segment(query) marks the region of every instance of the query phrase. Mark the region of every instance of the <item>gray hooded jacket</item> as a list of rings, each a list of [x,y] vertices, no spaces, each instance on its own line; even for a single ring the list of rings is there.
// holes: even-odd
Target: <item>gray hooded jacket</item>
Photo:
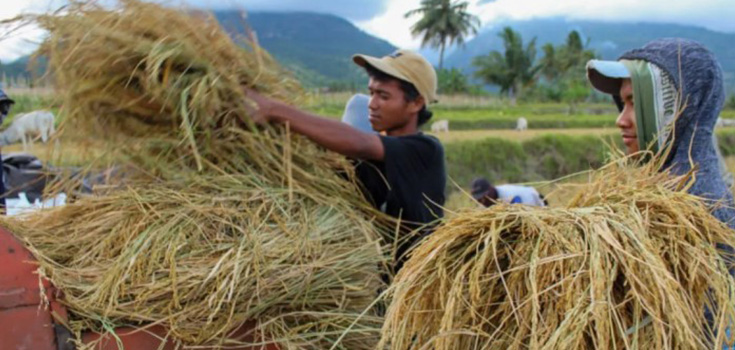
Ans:
[[[725,95],[721,68],[713,54],[703,46],[693,41],[673,38],[656,40],[647,44],[642,48],[627,52],[619,59],[632,60],[642,60],[654,64],[670,76],[675,84],[686,107],[676,121],[673,144],[670,155],[665,164],[665,168],[670,168],[676,174],[684,174],[691,169],[691,162],[699,169],[696,173],[696,181],[691,189],[690,193],[718,203],[713,212],[715,217],[735,229],[735,211],[733,207],[733,197],[723,180],[717,153],[712,142],[715,124],[723,106]]]

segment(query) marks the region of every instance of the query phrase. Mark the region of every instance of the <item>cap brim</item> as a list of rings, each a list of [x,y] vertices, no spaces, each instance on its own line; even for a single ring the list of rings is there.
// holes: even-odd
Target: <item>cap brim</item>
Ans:
[[[615,95],[619,95],[620,88],[623,80],[631,77],[630,73],[623,63],[616,61],[590,60],[587,64],[587,75],[588,79],[595,89],[608,94]]]
[[[385,63],[382,59],[375,57],[359,54],[357,54],[352,57],[354,62],[359,66],[364,67],[368,64],[376,69],[396,78],[406,81],[410,81],[410,79],[406,77],[398,71],[391,66]]]

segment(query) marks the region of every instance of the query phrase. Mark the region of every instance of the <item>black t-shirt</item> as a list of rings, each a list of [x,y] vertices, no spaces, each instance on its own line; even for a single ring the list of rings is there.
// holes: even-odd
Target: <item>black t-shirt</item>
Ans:
[[[401,234],[407,234],[417,228],[443,217],[442,207],[445,201],[446,174],[443,145],[434,137],[419,133],[413,135],[393,137],[384,135],[380,137],[384,147],[385,156],[383,161],[360,161],[356,167],[356,173],[363,186],[363,191],[367,199],[377,208],[386,214],[401,220]],[[427,227],[421,232],[404,240],[399,237],[396,272],[402,264],[405,251],[421,237],[427,234],[431,228]]]

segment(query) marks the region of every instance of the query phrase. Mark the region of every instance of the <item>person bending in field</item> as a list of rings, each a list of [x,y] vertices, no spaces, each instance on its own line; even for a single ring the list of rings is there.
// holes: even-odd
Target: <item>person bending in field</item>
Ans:
[[[534,206],[547,206],[545,199],[539,194],[537,190],[531,187],[516,185],[502,185],[494,186],[485,178],[475,178],[471,184],[471,195],[475,200],[486,208],[500,202],[511,204],[520,204]]]

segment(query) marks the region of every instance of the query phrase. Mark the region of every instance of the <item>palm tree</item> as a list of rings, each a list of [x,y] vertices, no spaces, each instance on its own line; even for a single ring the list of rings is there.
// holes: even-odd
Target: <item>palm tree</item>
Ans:
[[[437,71],[439,93],[444,94],[457,94],[470,92],[470,84],[466,76],[462,72],[462,71],[456,68],[450,69],[441,69]]]
[[[539,61],[538,66],[550,89],[560,92],[559,98],[569,104],[569,114],[576,114],[577,104],[585,100],[589,95],[588,83],[586,81],[586,62],[596,57],[595,51],[587,49],[587,44],[584,43],[580,34],[576,31],[571,31],[568,35],[565,44],[556,47],[551,44],[543,45],[542,50],[544,55]]]
[[[502,93],[507,93],[514,105],[523,88],[532,85],[535,81],[537,72],[541,67],[534,65],[536,54],[536,38],[532,39],[524,48],[522,36],[514,31],[510,27],[506,27],[499,35],[502,39],[504,44],[505,52],[492,51],[488,55],[475,57],[472,64],[477,68],[475,76],[481,79],[486,83],[493,84],[500,86]]]
[[[559,54],[553,44],[547,43],[542,47],[543,55],[539,62],[540,72],[548,81],[554,81],[562,74],[561,69],[562,71],[561,64]]]
[[[587,44],[584,44],[580,35],[577,31],[571,31],[568,35],[565,44],[556,47],[551,44],[546,44],[542,47],[543,55],[539,62],[540,70],[543,76],[548,80],[552,82],[556,81],[573,71],[577,75],[576,73],[582,72],[582,80],[584,80],[585,65],[588,60],[595,58],[596,55],[594,51],[587,49]]]
[[[580,34],[576,31],[571,31],[568,35],[565,46],[560,49],[564,51],[562,54],[564,62],[564,69],[565,71],[576,68],[585,67],[587,61],[591,59],[595,58],[595,52],[586,48],[588,46],[589,40],[588,40],[587,44],[583,43]]]
[[[405,14],[406,19],[415,15],[421,15],[421,17],[411,28],[411,32],[414,37],[422,36],[422,46],[430,45],[431,47],[440,49],[440,54],[439,69],[443,68],[443,58],[446,47],[456,44],[463,45],[466,37],[471,34],[476,34],[481,22],[478,17],[467,12],[468,2],[456,0],[422,0],[419,8],[410,11]]]

